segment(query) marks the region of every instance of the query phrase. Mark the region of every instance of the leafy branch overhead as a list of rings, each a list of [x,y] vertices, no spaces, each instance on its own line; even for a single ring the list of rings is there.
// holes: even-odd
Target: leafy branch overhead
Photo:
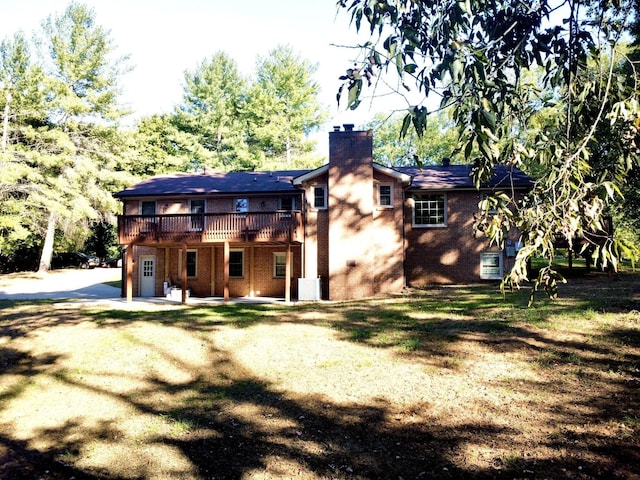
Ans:
[[[458,132],[456,151],[475,167],[471,171],[477,187],[490,178],[497,164],[523,169],[537,180],[526,199],[510,195],[510,200],[497,210],[479,211],[477,225],[497,224],[502,226],[484,230],[491,240],[501,244],[518,229],[522,245],[513,269],[505,276],[505,284],[517,285],[528,279],[527,260],[538,254],[552,262],[558,245],[565,245],[607,267],[616,267],[620,257],[637,257],[637,249],[605,228],[609,216],[616,212],[631,173],[639,168],[640,126],[637,50],[621,41],[630,36],[638,42],[637,0],[589,1],[450,0],[442,2],[398,0],[340,0],[336,6],[350,15],[352,28],[369,34],[369,40],[360,47],[360,57],[341,79],[338,101],[348,92],[346,108],[357,108],[367,87],[375,94],[382,78],[404,97],[409,91],[416,100],[406,111],[399,135],[403,138],[411,128],[420,136],[425,130],[430,115],[448,109]],[[549,267],[535,282],[553,295],[560,276]],[[514,215],[511,223],[492,222],[491,216],[505,216],[508,209]]]

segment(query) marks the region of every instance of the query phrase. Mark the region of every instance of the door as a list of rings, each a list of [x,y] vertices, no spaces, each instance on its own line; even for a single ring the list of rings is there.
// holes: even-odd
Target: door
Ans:
[[[140,297],[151,297],[155,296],[155,257],[151,256],[141,256],[140,261]]]

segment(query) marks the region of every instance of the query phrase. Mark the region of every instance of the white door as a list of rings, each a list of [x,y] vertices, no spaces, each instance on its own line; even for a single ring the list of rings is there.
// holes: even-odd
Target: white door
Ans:
[[[151,297],[155,296],[155,258],[152,256],[142,256],[140,260],[140,297]]]

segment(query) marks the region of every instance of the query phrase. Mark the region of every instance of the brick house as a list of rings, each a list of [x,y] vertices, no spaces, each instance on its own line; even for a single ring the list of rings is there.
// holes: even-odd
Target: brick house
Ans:
[[[348,300],[401,291],[406,286],[424,286],[437,283],[468,283],[501,278],[518,241],[517,232],[513,232],[505,250],[490,246],[485,238],[474,236],[472,226],[482,195],[501,189],[523,193],[531,187],[531,180],[519,170],[497,169],[491,182],[478,190],[473,187],[468,165],[445,165],[420,169],[413,167],[387,168],[372,161],[372,132],[354,131],[350,124],[329,133],[329,163],[314,170],[180,174],[156,176],[115,194],[123,202],[123,213],[118,220],[118,239],[125,250],[124,287],[126,297],[177,295],[183,302],[188,294],[206,297],[276,297],[310,299]]]

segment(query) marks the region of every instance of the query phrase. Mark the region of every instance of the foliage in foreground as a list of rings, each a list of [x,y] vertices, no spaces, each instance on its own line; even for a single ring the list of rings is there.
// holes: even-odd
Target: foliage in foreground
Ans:
[[[517,285],[528,280],[527,261],[536,254],[546,258],[550,266],[542,269],[534,284],[554,296],[561,277],[551,266],[557,243],[565,244],[605,266],[616,268],[620,257],[636,258],[638,246],[615,237],[605,223],[615,204],[620,204],[623,192],[632,197],[637,195],[633,188],[625,188],[631,173],[639,171],[640,127],[638,56],[634,46],[630,51],[622,40],[629,34],[638,44],[637,4],[636,0],[595,2],[589,0],[577,2],[544,0],[528,3],[511,0],[478,0],[437,2],[394,0],[371,2],[364,0],[340,0],[337,7],[350,15],[353,28],[370,33],[370,41],[363,45],[361,61],[343,75],[338,97],[346,97],[347,108],[358,108],[364,88],[397,82],[398,90],[418,98],[406,112],[399,134],[404,137],[411,128],[423,136],[431,118],[441,110],[449,110],[457,129],[457,150],[474,166],[472,174],[477,186],[491,177],[495,164],[517,167],[532,174],[536,180],[532,193],[520,202],[512,192],[496,192],[495,198],[481,204],[477,228],[500,245],[506,233],[515,225],[522,234],[523,248],[519,250],[515,265],[504,280],[506,284]]]

